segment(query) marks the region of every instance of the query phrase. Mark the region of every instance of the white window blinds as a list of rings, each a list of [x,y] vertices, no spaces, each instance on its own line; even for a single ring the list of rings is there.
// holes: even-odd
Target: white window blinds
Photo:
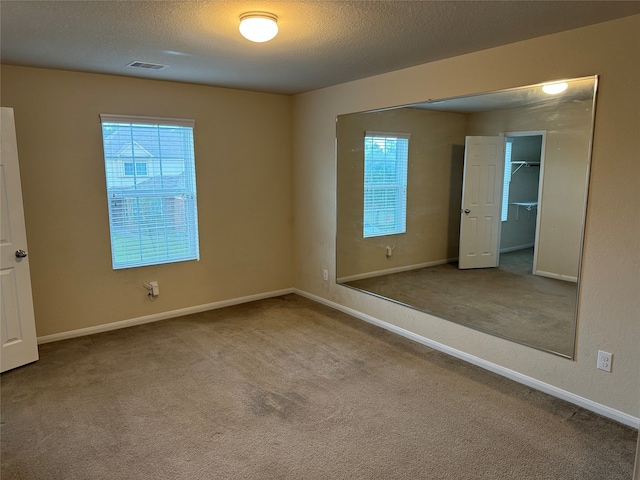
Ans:
[[[363,234],[364,238],[378,236],[404,233],[406,228],[407,176],[409,135],[400,133],[366,132],[364,142],[364,193]]]
[[[513,140],[507,137],[505,145],[505,159],[503,185],[503,193],[502,202],[501,221],[505,222],[508,220],[509,198],[509,190],[512,173],[512,158],[511,160]]]
[[[199,259],[195,166],[193,136],[194,122],[190,120],[106,115],[101,115],[113,268],[118,269]]]

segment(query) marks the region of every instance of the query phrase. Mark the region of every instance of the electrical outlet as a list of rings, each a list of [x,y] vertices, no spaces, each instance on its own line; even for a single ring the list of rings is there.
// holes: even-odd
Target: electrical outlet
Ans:
[[[157,281],[154,281],[150,282],[151,289],[150,290],[150,295],[154,297],[158,297],[159,295],[159,286]]]
[[[598,351],[597,368],[598,369],[608,372],[611,372],[612,362],[613,355],[610,353],[602,351]]]
[[[323,277],[324,282],[325,281],[328,281],[328,271],[327,269],[323,269],[322,273]]]

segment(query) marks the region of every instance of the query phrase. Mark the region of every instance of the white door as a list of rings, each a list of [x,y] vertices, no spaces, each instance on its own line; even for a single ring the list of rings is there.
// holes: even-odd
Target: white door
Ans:
[[[465,152],[460,236],[459,269],[498,267],[499,244],[501,221],[501,202],[504,162],[504,137],[498,136],[468,136],[465,142]]]
[[[1,324],[0,373],[37,360],[38,356],[37,341],[31,287],[24,218],[13,109],[2,106],[0,124],[0,277]]]

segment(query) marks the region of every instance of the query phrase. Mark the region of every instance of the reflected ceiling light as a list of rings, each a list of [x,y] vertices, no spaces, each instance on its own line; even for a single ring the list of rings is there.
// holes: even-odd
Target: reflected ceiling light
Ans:
[[[544,85],[542,88],[543,92],[547,93],[548,94],[558,94],[566,90],[568,86],[569,85],[565,82],[560,82],[556,83],[553,83]]]
[[[239,30],[244,37],[251,41],[259,43],[268,41],[275,37],[278,32],[277,16],[264,12],[250,12],[241,14]]]

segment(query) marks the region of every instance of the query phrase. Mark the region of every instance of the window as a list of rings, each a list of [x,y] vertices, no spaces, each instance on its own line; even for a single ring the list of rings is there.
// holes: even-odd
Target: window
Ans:
[[[505,222],[508,220],[509,198],[509,191],[512,172],[512,151],[513,139],[507,137],[505,145],[505,159],[503,185],[502,210],[501,213],[501,221]]]
[[[124,176],[133,176],[135,171],[135,176],[147,176],[147,166],[146,162],[123,162],[124,172]],[[135,164],[135,169],[133,168]]]
[[[364,197],[363,238],[404,233],[406,228],[407,175],[409,135],[396,133],[366,132],[364,142]]]
[[[107,115],[101,115],[113,269],[119,269],[199,259],[194,147],[193,142],[194,121],[183,120]]]

